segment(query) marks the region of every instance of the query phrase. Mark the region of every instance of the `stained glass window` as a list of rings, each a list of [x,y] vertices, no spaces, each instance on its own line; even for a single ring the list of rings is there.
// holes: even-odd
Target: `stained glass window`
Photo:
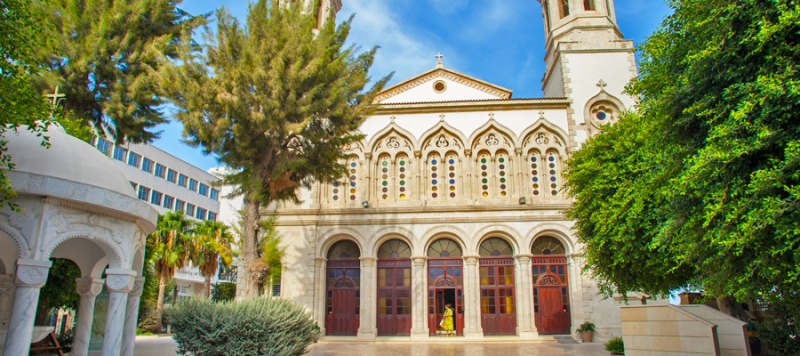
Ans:
[[[396,239],[392,239],[383,243],[380,248],[378,252],[378,258],[411,258],[411,250],[408,244],[401,240]]]
[[[347,187],[349,190],[349,201],[356,201],[357,197],[357,190],[358,170],[359,166],[357,157],[353,157],[348,160],[347,166],[349,175],[349,187]]]
[[[360,258],[360,250],[358,246],[355,242],[348,240],[344,240],[335,243],[330,249],[327,256],[328,259],[339,259]]]
[[[460,246],[455,241],[448,239],[440,239],[433,242],[430,246],[428,250],[427,257],[462,257],[462,252]]]
[[[396,162],[397,172],[397,184],[398,196],[397,194],[399,200],[405,200],[410,194],[410,190],[411,184],[409,184],[410,180],[410,166],[407,155],[402,154],[397,156]]]
[[[441,164],[441,160],[438,154],[434,153],[429,156],[428,162],[429,168],[430,190],[431,188],[430,196],[434,199],[438,198],[440,193],[439,188],[440,186],[444,186],[444,184],[439,184],[446,178],[443,176],[439,176],[445,172],[439,171],[439,167],[444,165]]]
[[[456,178],[457,180],[456,171],[456,164],[459,158],[454,154],[448,154],[446,160],[445,165],[447,168],[447,176],[441,179],[446,180],[448,188],[448,196],[451,198],[456,198]],[[444,174],[445,172],[441,173]]]
[[[501,238],[494,237],[488,239],[481,243],[479,251],[480,256],[486,257],[501,256],[513,256],[513,249],[509,243],[505,240]]]
[[[489,183],[490,175],[489,170],[490,158],[487,153],[481,153],[479,156],[478,163],[480,174],[480,181],[481,195],[484,197],[489,197]]]
[[[548,152],[547,162],[548,174],[549,183],[551,188],[550,193],[553,197],[558,195],[559,165],[559,160],[558,156],[556,152],[550,151],[552,152]]]
[[[497,154],[496,158],[499,194],[501,197],[505,197],[507,194],[507,172],[511,171],[509,170],[510,163],[506,154],[501,152]]]
[[[529,155],[530,170],[531,176],[531,181],[532,193],[534,196],[538,196],[541,194],[540,187],[541,182],[540,165],[541,164],[540,159],[539,152],[533,150]]]
[[[389,156],[384,156],[379,159],[380,178],[378,181],[380,185],[379,188],[381,192],[381,200],[388,200],[389,194],[388,196],[389,188]]]
[[[549,236],[545,236],[539,238],[534,242],[532,250],[532,254],[537,255],[565,255],[565,249],[562,243],[557,239],[553,237]]]

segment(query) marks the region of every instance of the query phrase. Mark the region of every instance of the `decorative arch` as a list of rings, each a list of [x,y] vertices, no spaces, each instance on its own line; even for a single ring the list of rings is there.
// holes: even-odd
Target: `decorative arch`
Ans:
[[[624,103],[617,97],[606,92],[603,86],[600,86],[600,92],[586,102],[584,109],[584,118],[587,128],[589,128],[590,134],[594,134],[598,132],[600,127],[605,124],[612,124],[617,121],[620,114],[626,110]],[[599,113],[603,113],[602,117]],[[603,84],[602,79],[600,84]]]
[[[517,146],[516,137],[511,129],[499,123],[494,120],[493,114],[490,114],[490,120],[486,123],[474,131],[468,140],[471,149],[475,152],[484,149],[493,154],[499,149],[504,149],[508,152],[513,152]]]
[[[0,231],[6,234],[11,241],[13,241],[16,247],[16,252],[17,258],[25,258],[29,256],[23,255],[23,251],[28,251],[30,248],[27,241],[21,233],[14,228],[4,222],[0,222]]]
[[[416,252],[418,256],[426,256],[430,244],[437,239],[442,238],[448,238],[452,239],[458,243],[466,255],[473,255],[477,254],[470,250],[468,245],[465,242],[462,236],[470,236],[462,229],[455,225],[441,225],[430,228],[421,235],[420,241],[424,241],[424,243],[417,245],[419,249]]]
[[[562,242],[558,238],[551,236],[547,235],[543,235],[535,239],[532,246],[531,253],[534,255],[566,255],[566,248]]]
[[[520,233],[514,228],[506,224],[494,224],[485,226],[476,232],[475,235],[477,241],[476,247],[479,252],[479,246],[486,240],[493,237],[499,237],[505,239],[512,247],[515,252],[521,251],[520,246],[518,242],[522,240]]]
[[[534,241],[538,238],[544,236],[550,236],[558,239],[566,249],[566,254],[568,255],[576,253],[576,248],[570,237],[569,228],[562,225],[548,223],[544,223],[533,226],[525,235],[526,237],[525,245],[527,246],[527,251],[532,251]]]
[[[393,160],[399,152],[403,152],[412,157],[417,147],[417,143],[413,134],[394,123],[390,123],[392,124],[377,132],[370,141],[369,146],[374,157],[384,152],[388,153]]]
[[[57,237],[54,242],[44,250],[43,260],[47,260],[52,257],[57,257],[70,259],[81,267],[83,274],[90,273],[96,263],[95,261],[89,262],[90,266],[79,260],[65,256],[52,256],[58,247],[66,243],[79,239],[93,244],[102,250],[105,256],[100,256],[99,261],[103,257],[107,258],[107,263],[110,268],[119,268],[130,269],[129,256],[123,257],[118,247],[102,238],[98,238],[91,233],[81,232],[70,232],[70,233]]]
[[[511,243],[504,238],[500,237],[490,237],[482,241],[478,247],[479,255],[482,257],[507,257],[514,256],[514,249]]]
[[[381,244],[392,239],[398,239],[405,242],[412,247],[412,252],[414,247],[414,234],[410,229],[400,226],[385,226],[372,234],[372,236],[380,236],[367,245],[368,247],[363,251],[368,251],[372,253],[372,255],[366,257],[373,257],[377,256],[377,252],[380,248]]]
[[[325,257],[330,261],[336,259],[355,259],[361,257],[361,249],[359,245],[354,241],[349,239],[344,239],[332,244]]]
[[[429,244],[426,252],[426,256],[433,258],[460,257],[464,256],[463,250],[458,242],[446,237],[436,239]]]
[[[520,148],[526,150],[532,147],[557,147],[562,151],[566,152],[568,143],[568,134],[559,127],[551,123],[546,119],[542,117],[532,124],[523,130],[519,137],[519,142],[521,142]],[[546,137],[540,138],[539,134],[544,134]]]
[[[446,121],[441,121],[426,131],[421,136],[421,150],[423,157],[427,156],[427,152],[436,151],[443,155],[448,151],[454,151],[459,152],[460,156],[463,157],[463,150],[470,147],[465,146],[465,142],[468,142],[462,132],[448,124]]]
[[[349,153],[341,162],[345,166],[346,172],[345,176],[338,179],[330,183],[328,198],[330,204],[337,204],[341,205],[348,204],[357,204],[361,201],[360,197],[364,194],[365,190],[364,183],[364,177],[368,175],[365,171],[363,155],[361,156],[355,153]]]
[[[347,227],[337,227],[331,229],[320,235],[318,242],[317,257],[326,257],[328,251],[332,245],[341,240],[353,240],[359,247],[361,251],[366,251],[362,242],[364,239],[357,230]]]
[[[378,250],[376,254],[378,258],[390,258],[394,259],[401,258],[410,258],[413,253],[411,246],[405,241],[401,239],[396,238],[392,238],[380,244]]]

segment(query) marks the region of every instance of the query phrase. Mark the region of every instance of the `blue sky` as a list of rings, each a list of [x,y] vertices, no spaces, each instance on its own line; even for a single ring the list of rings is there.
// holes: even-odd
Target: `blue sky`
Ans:
[[[513,90],[513,97],[542,97],[541,80],[544,70],[544,34],[540,4],[534,0],[342,0],[343,7],[337,16],[338,21],[346,20],[351,14],[356,14],[349,40],[366,50],[376,45],[381,46],[370,74],[376,79],[395,71],[390,85],[433,68],[436,60],[433,56],[440,52],[444,57],[443,61],[446,67],[503,87]],[[615,5],[619,27],[626,38],[638,44],[654,31],[670,10],[662,0],[615,0]],[[157,128],[164,131],[154,145],[204,170],[218,165],[213,156],[203,156],[199,148],[192,148],[182,143],[182,124],[173,121]],[[211,13],[223,5],[235,16],[244,21],[248,5],[247,1],[188,0],[178,6],[192,14]]]

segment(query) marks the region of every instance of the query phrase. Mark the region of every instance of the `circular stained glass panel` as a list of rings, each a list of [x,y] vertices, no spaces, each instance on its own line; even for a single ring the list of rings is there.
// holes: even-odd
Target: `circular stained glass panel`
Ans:
[[[482,195],[484,196],[482,197],[488,197],[488,192],[486,192],[484,191]]]
[[[450,164],[454,164],[455,160],[454,162],[454,159],[449,159],[448,163]]]
[[[351,167],[356,167],[356,163],[354,162],[352,162],[351,165]]]
[[[383,194],[382,197],[383,200],[387,200],[388,199],[388,195],[387,194]]]
[[[332,199],[335,201],[337,201],[338,200],[338,196],[334,195]]]
[[[456,194],[453,192],[451,192],[450,195],[451,198],[455,198]]]
[[[400,166],[404,166],[405,165],[405,161],[402,160],[399,162]]]
[[[388,166],[388,161],[383,161],[382,164],[384,166]]]
[[[500,159],[499,157],[499,162],[501,163],[505,162],[505,160],[502,156]]]
[[[487,162],[486,158],[481,158],[481,163],[486,163]]]
[[[596,118],[599,120],[605,120],[607,118],[607,114],[604,112],[601,111],[596,113]]]
[[[431,163],[432,165],[436,165],[437,164],[437,160],[435,159],[431,161]]]

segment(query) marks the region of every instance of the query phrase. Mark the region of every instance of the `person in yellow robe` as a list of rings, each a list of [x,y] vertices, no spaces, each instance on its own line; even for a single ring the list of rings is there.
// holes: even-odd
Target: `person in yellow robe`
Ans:
[[[453,315],[454,313],[452,307],[449,303],[445,305],[445,312],[443,313],[443,317],[442,321],[440,325],[446,333],[446,336],[455,336]]]

